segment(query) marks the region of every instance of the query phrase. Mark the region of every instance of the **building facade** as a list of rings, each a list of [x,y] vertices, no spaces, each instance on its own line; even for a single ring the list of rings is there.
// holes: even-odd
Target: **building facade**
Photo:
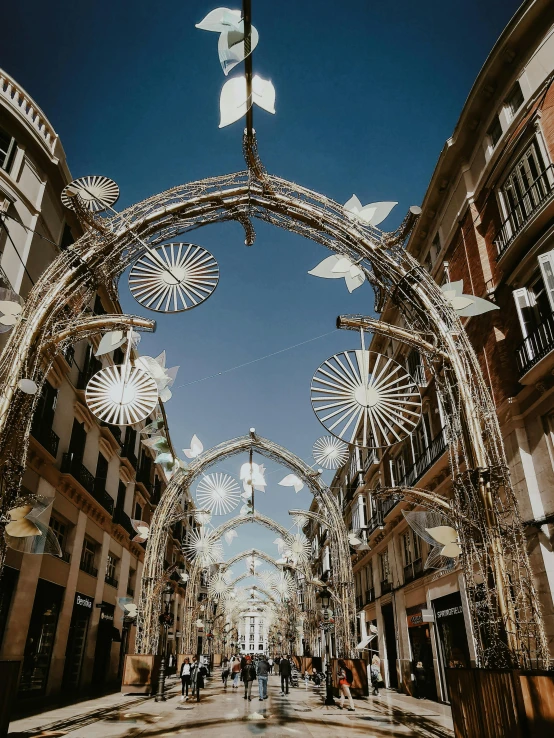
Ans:
[[[49,373],[34,416],[28,460],[23,482],[25,490],[49,499],[49,524],[59,543],[63,556],[25,554],[9,548],[0,591],[0,659],[21,661],[18,701],[43,699],[60,692],[78,692],[116,682],[121,677],[124,654],[133,649],[134,625],[117,601],[123,598],[137,599],[145,545],[132,540],[136,535],[130,519],[148,521],[167,481],[164,469],[154,462],[153,451],[143,445],[139,427],[119,427],[100,423],[87,408],[84,391],[89,378],[104,366],[124,362],[121,348],[99,358],[94,356],[100,336],[79,342],[57,358]],[[49,121],[29,95],[7,74],[0,71],[0,277],[3,299],[24,299],[46,266],[83,233],[78,222],[60,203],[61,190],[71,179],[62,145]],[[175,623],[168,634],[169,650],[178,651],[184,587],[175,582],[174,613]],[[167,543],[166,566],[181,562],[182,523],[174,525]],[[91,313],[121,313],[121,307],[100,290],[89,306]],[[0,333],[0,351],[8,334]]]
[[[268,632],[267,621],[263,614],[254,607],[240,614],[238,621],[238,632],[240,653],[245,654],[268,654]]]
[[[509,468],[525,525],[531,562],[551,650],[554,658],[554,555],[552,551],[554,505],[554,5],[536,0],[522,5],[491,52],[468,97],[455,131],[445,144],[423,202],[422,215],[406,247],[440,285],[463,282],[463,293],[490,300],[500,309],[479,316],[462,319],[480,363],[500,420]],[[365,656],[378,652],[387,686],[416,694],[415,666],[420,661],[426,673],[423,688],[427,697],[448,702],[445,668],[475,664],[475,654],[461,572],[425,569],[428,547],[409,527],[402,512],[413,508],[398,497],[379,502],[372,493],[380,487],[403,486],[428,489],[449,498],[451,492],[445,419],[433,378],[418,353],[389,338],[374,335],[369,349],[389,356],[403,365],[419,385],[423,401],[423,419],[409,439],[383,452],[356,450],[332,482],[349,528],[366,542],[353,556],[360,639],[366,642]],[[402,325],[398,310],[389,302],[381,315],[383,322]]]

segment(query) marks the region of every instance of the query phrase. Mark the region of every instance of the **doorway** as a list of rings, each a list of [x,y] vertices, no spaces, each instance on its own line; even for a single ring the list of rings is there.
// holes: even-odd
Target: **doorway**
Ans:
[[[398,689],[397,658],[396,632],[393,606],[392,603],[382,607],[381,610],[383,619],[385,635],[386,655],[386,659],[388,666],[389,684],[389,688],[394,689]]]

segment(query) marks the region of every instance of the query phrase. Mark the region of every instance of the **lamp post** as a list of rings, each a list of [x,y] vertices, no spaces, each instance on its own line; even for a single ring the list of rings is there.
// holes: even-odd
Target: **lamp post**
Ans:
[[[207,650],[208,662],[208,666],[211,673],[212,666],[211,657],[213,634],[212,627],[213,629],[213,621],[211,617],[209,617],[205,620],[206,632]]]
[[[329,646],[329,631],[332,626],[328,623],[329,615],[329,607],[331,599],[331,595],[325,584],[322,590],[318,593],[318,597],[321,603],[324,621],[323,628],[325,635],[325,662],[326,674],[326,691],[325,706],[335,706],[332,690],[332,676],[330,667]]]
[[[159,619],[163,628],[162,651],[162,655],[158,677],[157,693],[155,699],[156,702],[165,701],[166,652],[167,648],[167,635],[168,629],[173,623],[173,616],[170,610],[170,605],[173,594],[173,588],[168,582],[162,592],[162,598],[164,605],[164,610]]]

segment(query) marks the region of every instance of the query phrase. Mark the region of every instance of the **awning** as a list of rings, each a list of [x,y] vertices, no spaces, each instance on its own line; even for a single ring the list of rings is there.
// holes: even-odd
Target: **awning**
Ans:
[[[371,634],[365,637],[355,648],[357,650],[366,650],[368,645],[377,635],[377,633],[371,633]]]

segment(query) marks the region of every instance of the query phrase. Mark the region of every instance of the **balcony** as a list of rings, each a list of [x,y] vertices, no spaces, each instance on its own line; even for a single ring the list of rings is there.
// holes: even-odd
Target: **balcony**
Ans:
[[[368,527],[367,532],[368,538],[378,529],[383,529],[384,527],[383,516],[381,510],[377,510],[371,517],[368,523]]]
[[[404,583],[406,584],[412,581],[422,574],[423,570],[423,563],[421,558],[418,558],[404,567]]]
[[[31,431],[32,435],[54,459],[56,458],[59,444],[59,438],[55,432],[50,428],[42,426],[38,424],[37,425],[33,424]]]
[[[112,519],[113,523],[120,525],[128,534],[131,539],[135,537],[137,534],[136,530],[132,526],[130,517],[121,509],[116,507],[114,511]]]
[[[377,453],[375,449],[368,449],[366,457],[363,462],[363,473],[365,477],[365,475],[373,465],[377,465],[379,463],[379,459]]]
[[[98,571],[92,564],[92,563],[86,560],[81,560],[80,565],[80,569],[84,572],[88,574],[93,577],[97,577]]]
[[[135,469],[136,469],[138,461],[136,456],[133,450],[125,443],[121,451],[121,457],[127,459],[133,467]]]
[[[550,165],[534,180],[528,189],[521,194],[517,202],[510,211],[494,240],[497,250],[497,260],[501,258],[519,234],[544,208],[554,197],[554,176],[553,165]]]
[[[61,473],[69,474],[88,492],[92,495],[94,495],[95,478],[93,474],[84,466],[81,460],[72,453],[66,453],[62,454]]]
[[[110,515],[113,515],[114,505],[114,500],[105,490],[105,479],[94,479],[94,488],[92,494],[95,500],[107,510]]]
[[[392,588],[392,583],[389,581],[382,581],[381,584],[381,595],[387,594],[387,593],[391,592]]]
[[[117,589],[118,585],[118,580],[113,577],[106,575],[105,578],[105,582],[111,586]]]
[[[518,371],[520,378],[524,375],[534,366],[549,353],[554,350],[554,315],[550,315],[544,322],[539,325],[530,333],[516,350],[516,360]]]
[[[394,494],[385,499],[381,503],[381,513],[383,519],[395,508],[397,504],[403,500],[402,495],[398,494]]]
[[[150,479],[150,467],[146,468],[141,467],[136,474],[136,482],[141,483],[146,490],[149,496],[153,495],[152,494],[152,483]]]
[[[432,441],[430,445],[424,449],[411,468],[404,476],[396,486],[401,487],[413,487],[423,476],[428,470],[445,452],[447,448],[445,429],[443,428]]]
[[[365,591],[365,604],[367,605],[375,601],[375,591],[373,587]]]
[[[67,551],[63,551],[61,556],[60,559],[66,563],[69,563],[71,558],[71,554]]]

